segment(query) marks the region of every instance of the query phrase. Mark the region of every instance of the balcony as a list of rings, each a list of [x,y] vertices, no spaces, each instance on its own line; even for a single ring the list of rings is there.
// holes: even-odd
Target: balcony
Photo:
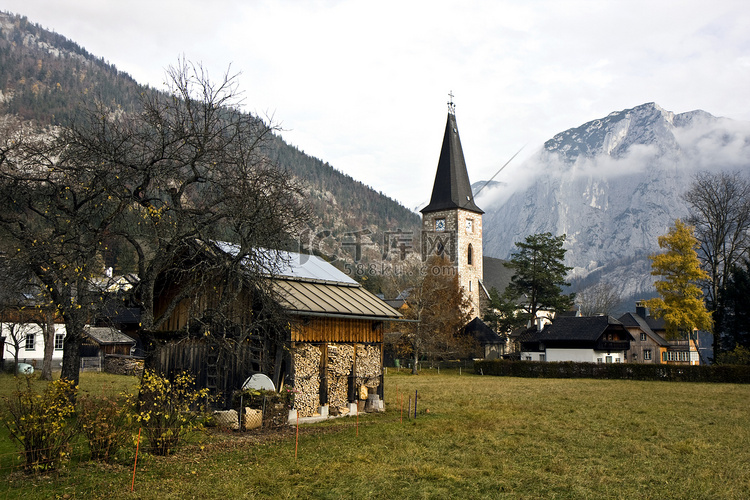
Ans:
[[[595,350],[598,351],[605,351],[609,352],[614,351],[627,351],[630,347],[630,341],[627,340],[623,341],[617,341],[601,340],[596,343]]]

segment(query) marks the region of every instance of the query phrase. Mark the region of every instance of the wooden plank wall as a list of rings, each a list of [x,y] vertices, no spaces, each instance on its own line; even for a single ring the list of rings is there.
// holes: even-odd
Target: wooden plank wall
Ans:
[[[207,369],[209,357],[212,353],[216,359],[218,377],[216,390],[214,394],[223,397],[220,405],[228,403],[233,391],[239,389],[244,381],[254,373],[261,372],[273,378],[273,367],[271,362],[275,353],[265,352],[261,348],[248,344],[242,344],[231,349],[221,349],[216,345],[198,341],[190,341],[177,343],[169,343],[161,345],[157,348],[148,368],[153,369],[170,377],[185,370],[196,377],[196,386],[200,388],[207,387]]]
[[[194,298],[182,300],[175,308],[167,321],[161,326],[160,331],[178,331],[184,329],[191,319],[200,317],[207,309],[218,309],[222,291],[219,289],[214,291],[209,285]],[[252,320],[252,297],[248,290],[243,290],[235,299],[231,301],[224,315],[239,325],[248,325]],[[157,317],[164,311],[170,299],[165,293],[165,297],[158,297],[155,312]]]
[[[295,323],[292,327],[291,341],[296,342],[324,342],[365,343],[383,343],[383,323],[379,321],[360,319],[340,318],[312,317]]]

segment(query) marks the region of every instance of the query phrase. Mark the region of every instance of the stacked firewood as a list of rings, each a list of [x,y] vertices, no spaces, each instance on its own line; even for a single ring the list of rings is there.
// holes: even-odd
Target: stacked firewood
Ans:
[[[382,368],[380,347],[375,345],[357,344],[356,368],[355,376],[357,386],[364,386],[374,388],[380,384],[380,377]]]
[[[351,372],[354,361],[354,345],[337,344],[328,346],[328,356],[327,371],[329,412],[334,415],[341,414],[348,410],[348,378]]]
[[[317,412],[320,404],[319,400],[320,380],[319,372],[321,356],[321,349],[311,344],[302,344],[295,348],[293,354],[295,398],[294,407],[298,412],[298,416],[311,416]]]

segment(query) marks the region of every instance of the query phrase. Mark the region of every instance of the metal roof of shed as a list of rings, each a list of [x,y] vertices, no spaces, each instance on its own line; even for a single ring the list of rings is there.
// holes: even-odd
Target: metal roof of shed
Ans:
[[[274,288],[278,293],[282,306],[290,312],[298,314],[312,313],[335,316],[340,315],[385,318],[395,318],[401,316],[399,312],[373,294],[360,286],[344,286],[331,282],[324,283],[299,280],[276,279],[273,283]]]
[[[259,253],[269,264],[265,267],[275,269],[279,276],[290,278],[336,282],[346,284],[358,286],[356,281],[321,258],[317,256],[288,251],[265,249],[259,249]],[[216,246],[222,251],[236,256],[239,250],[236,244],[225,242],[215,242]]]
[[[392,307],[363,287],[353,279],[320,257],[292,252],[266,250],[269,259],[278,257],[278,273],[271,278],[273,288],[282,307],[292,314],[355,317],[374,319],[398,318],[402,315]],[[231,254],[237,251],[236,245],[220,241],[218,245],[221,250]]]
[[[100,345],[109,344],[128,344],[135,345],[136,341],[132,338],[116,329],[109,327],[97,327],[85,326],[85,332],[89,337]]]

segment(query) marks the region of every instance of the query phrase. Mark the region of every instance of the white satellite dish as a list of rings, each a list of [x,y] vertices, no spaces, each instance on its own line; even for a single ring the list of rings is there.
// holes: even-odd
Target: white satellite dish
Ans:
[[[17,368],[17,373],[26,375],[30,375],[34,373],[34,368],[32,365],[25,363],[18,363]]]
[[[269,377],[261,373],[257,373],[246,379],[242,386],[242,390],[252,389],[259,390],[276,391],[275,387],[272,381]]]

